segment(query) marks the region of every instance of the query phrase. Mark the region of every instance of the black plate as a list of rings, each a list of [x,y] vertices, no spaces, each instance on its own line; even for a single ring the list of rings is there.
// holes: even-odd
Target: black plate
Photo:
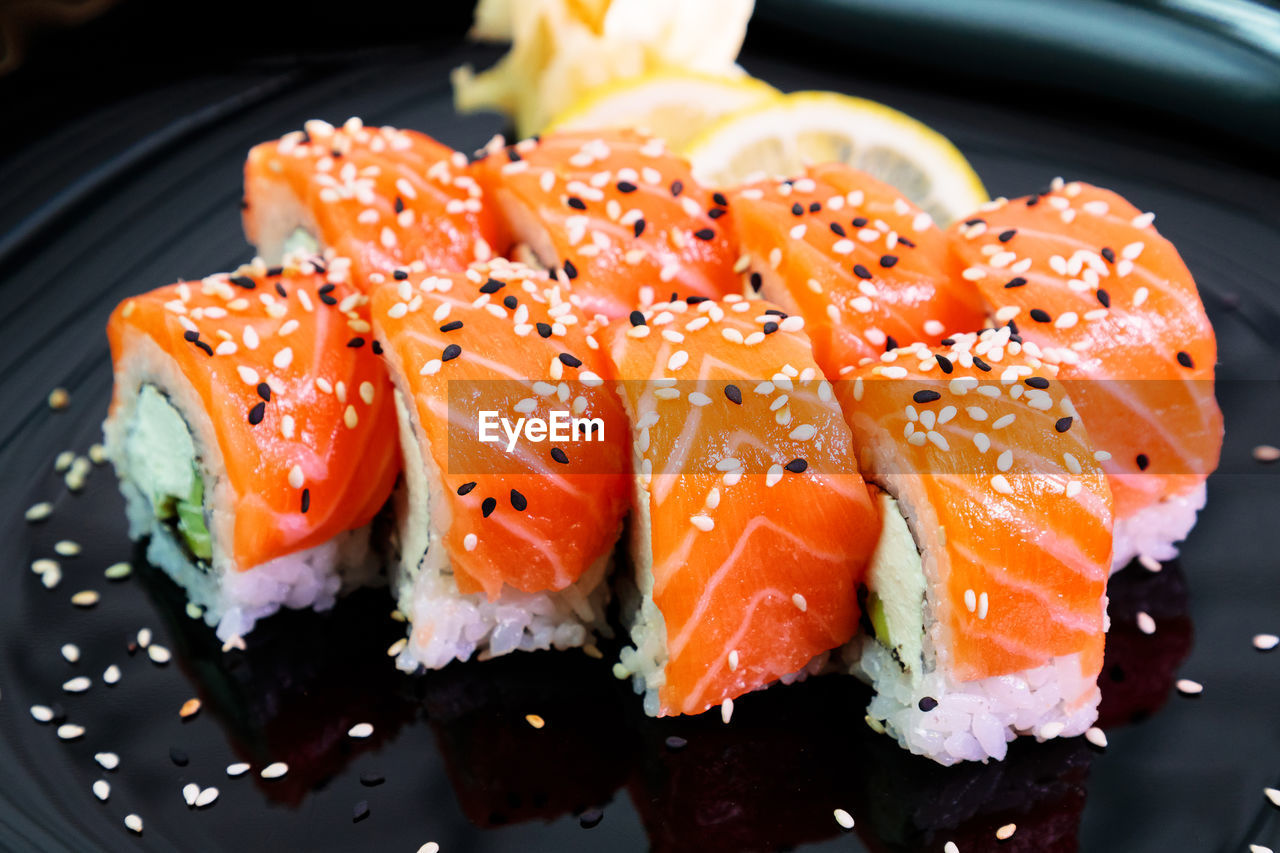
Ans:
[[[865,692],[850,679],[825,678],[743,699],[728,728],[715,719],[650,721],[603,664],[576,654],[534,655],[455,667],[417,680],[396,674],[383,651],[397,634],[385,593],[363,592],[327,615],[285,614],[264,624],[246,651],[221,655],[207,628],[187,617],[173,585],[141,567],[125,582],[103,580],[106,565],[134,558],[110,471],[96,468],[82,494],[69,494],[51,467],[59,450],[85,451],[98,437],[111,383],[103,323],[118,299],[158,284],[233,266],[248,256],[239,227],[240,167],[247,148],[316,116],[338,121],[350,115],[424,130],[459,148],[473,148],[501,127],[494,117],[459,118],[451,112],[446,70],[491,52],[459,47],[360,59],[308,74],[264,71],[186,80],[122,104],[106,119],[74,125],[3,169],[0,314],[0,572],[0,846],[7,850],[413,850],[432,839],[445,851],[830,849],[939,850],[949,838],[965,850],[1238,851],[1250,841],[1280,846],[1280,816],[1261,793],[1280,779],[1276,733],[1280,654],[1262,655],[1249,645],[1253,633],[1280,629],[1273,532],[1280,502],[1273,473],[1249,460],[1253,444],[1280,441],[1278,379],[1280,187],[1273,177],[1232,164],[1230,151],[1193,148],[1098,115],[1020,111],[871,81],[827,65],[819,69],[749,51],[743,63],[783,88],[831,88],[883,100],[918,116],[955,140],[995,193],[1023,194],[1060,173],[1113,187],[1158,216],[1198,279],[1219,337],[1227,438],[1222,471],[1210,481],[1210,501],[1180,563],[1155,574],[1133,566],[1115,578],[1102,714],[1111,744],[1103,753],[1082,741],[1016,744],[1007,762],[942,769],[871,735],[861,720]],[[46,590],[28,567],[63,538],[83,544],[56,590]],[[33,703],[56,704],[88,733],[69,744],[28,714]],[[161,667],[128,645],[144,625],[176,655]],[[216,805],[193,813],[179,792],[188,781],[222,790]],[[41,499],[57,505],[49,521],[27,525],[22,510]],[[71,407],[51,413],[44,397],[59,384],[71,391]],[[285,779],[263,782],[255,773],[272,759],[290,763]],[[79,673],[95,679],[87,694],[65,695],[59,685]],[[69,600],[81,588],[101,591],[100,605],[78,610]],[[1204,682],[1199,699],[1173,693],[1178,675]],[[122,766],[108,774],[92,758],[101,749],[119,753]],[[838,806],[856,816],[856,831],[843,834],[831,815]],[[183,723],[177,709],[193,695],[204,700],[199,715]],[[223,768],[240,759],[254,764],[252,775],[228,780]],[[121,820],[132,811],[146,820],[142,837],[130,836]],[[355,722],[373,723],[374,737],[355,742],[345,732]],[[96,801],[89,786],[100,777],[113,784],[109,802]],[[113,662],[124,670],[120,684],[106,687],[98,677]],[[58,650],[67,641],[80,645],[82,660],[68,665]],[[1139,610],[1157,619],[1154,636],[1136,630]],[[1019,827],[1011,841],[996,842],[994,829],[1011,821]],[[542,715],[546,728],[531,729],[526,714]]]

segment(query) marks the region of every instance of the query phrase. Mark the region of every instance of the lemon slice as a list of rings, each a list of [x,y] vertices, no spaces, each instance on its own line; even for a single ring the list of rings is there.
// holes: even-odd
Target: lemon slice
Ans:
[[[653,72],[637,78],[604,85],[591,90],[550,123],[547,130],[609,129],[627,127],[642,130],[663,138],[671,148],[679,150],[694,136],[719,118],[781,98],[781,94],[771,86],[747,75],[725,76],[678,70]]]
[[[808,164],[834,161],[847,163],[897,187],[942,225],[970,212],[989,199],[980,179],[960,152],[941,134],[907,115],[873,101],[827,92],[798,92],[737,111],[711,125],[681,149],[692,162],[695,175],[704,182],[724,187],[758,176],[794,176]]]

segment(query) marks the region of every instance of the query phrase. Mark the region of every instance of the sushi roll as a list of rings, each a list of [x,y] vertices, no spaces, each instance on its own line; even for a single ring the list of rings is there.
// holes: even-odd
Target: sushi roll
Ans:
[[[384,284],[372,293],[373,323],[393,380],[406,477],[396,499],[398,565],[393,583],[400,609],[410,622],[409,642],[397,662],[403,669],[438,668],[455,659],[485,658],[520,650],[592,646],[595,633],[606,633],[607,569],[626,509],[629,467],[625,414],[611,388],[604,386],[604,364],[594,339],[549,277],[518,265],[497,261],[462,274],[412,275]],[[519,426],[540,420],[548,427],[536,435]]]
[[[256,621],[282,606],[328,608],[339,591],[377,576],[368,525],[387,501],[398,471],[397,431],[390,384],[379,358],[372,352],[366,298],[350,284],[344,265],[316,261],[294,260],[283,270],[248,265],[235,272],[167,286],[123,301],[107,323],[115,376],[113,398],[104,428],[106,452],[121,482],[133,539],[148,538],[147,558],[182,586],[223,640],[248,633]]]
[[[858,469],[853,442],[830,387],[814,362],[801,317],[791,317],[763,302],[730,295],[722,302],[691,299],[659,304],[609,328],[608,351],[630,417],[635,475],[630,547],[634,573],[623,607],[632,645],[623,650],[614,674],[631,679],[649,715],[698,714],[718,705],[730,715],[734,697],[821,667],[827,652],[849,641],[858,625],[857,589],[880,529],[878,518]]]
[[[971,282],[949,278],[946,263],[948,246],[946,235],[898,190],[842,163],[811,167],[801,178],[753,183],[731,193],[734,229],[743,254],[748,260],[748,290],[805,317],[816,360],[833,380],[839,369],[902,345],[922,341],[936,346],[948,333],[978,330],[986,324],[982,301]]]
[[[998,200],[951,229],[951,243],[960,276],[976,283],[998,323],[1015,322],[1025,340],[1038,343],[1046,358],[1061,364],[1061,375],[1097,446],[1112,455],[1104,464],[1115,499],[1115,570],[1139,556],[1165,561],[1177,555],[1176,543],[1188,535],[1206,498],[1205,479],[1217,466],[1223,439],[1223,421],[1214,393],[1216,339],[1193,279],[1174,246],[1155,231],[1152,214],[1142,212],[1115,193],[1082,183],[1056,180],[1046,192],[1010,201]]]
[[[728,198],[701,185],[693,178],[688,162],[666,150],[662,142],[630,130],[601,132],[562,132],[508,146],[494,145],[477,165],[479,178],[526,258],[549,270],[575,294],[575,301],[589,316],[598,313],[614,319],[625,317],[631,309],[666,299],[671,292],[712,298],[741,289],[733,267],[737,256],[730,236]]]
[[[1099,700],[1097,678],[1102,665],[1112,530],[1111,493],[1088,436],[1052,368],[1005,328],[957,336],[949,346],[931,349],[922,343],[894,350],[852,371],[837,389],[859,450],[863,474],[876,486],[884,528],[867,573],[867,608],[871,630],[849,647],[854,671],[877,690],[868,710],[868,724],[891,734],[904,748],[942,763],[1003,757],[1013,737],[1027,733],[1043,739],[1082,734],[1094,721]]]
[[[252,148],[245,164],[242,218],[246,235],[262,258],[274,264],[293,249],[314,252],[330,248],[353,261],[353,283],[367,288],[370,276],[389,274],[396,268],[420,261],[430,268],[460,271],[474,261],[484,261],[505,249],[505,242],[463,155],[421,133],[389,127],[366,127],[355,117],[338,128],[317,119],[307,122],[304,129]]]

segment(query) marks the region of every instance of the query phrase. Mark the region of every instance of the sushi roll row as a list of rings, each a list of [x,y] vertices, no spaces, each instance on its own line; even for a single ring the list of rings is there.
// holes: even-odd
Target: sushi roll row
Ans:
[[[1097,717],[1109,573],[1136,555],[1167,559],[1194,522],[1223,433],[1213,393],[1214,338],[1188,271],[1146,216],[1109,191],[1062,181],[1026,199],[998,200],[944,231],[894,188],[839,164],[732,188],[704,188],[660,141],[628,131],[490,143],[473,161],[414,131],[366,127],[354,118],[338,128],[320,121],[252,150],[245,168],[244,225],[260,257],[235,272],[167,286],[121,303],[109,321],[116,389],[105,431],[135,535],[230,644],[279,607],[327,607],[342,590],[388,579],[408,633],[394,651],[406,671],[530,650],[582,648],[591,656],[621,627],[615,675],[632,681],[650,715],[698,714],[717,707],[727,721],[743,693],[825,672],[853,673],[876,689],[870,707],[849,714],[940,763],[1000,758],[1018,734],[1046,739],[1083,733]]]

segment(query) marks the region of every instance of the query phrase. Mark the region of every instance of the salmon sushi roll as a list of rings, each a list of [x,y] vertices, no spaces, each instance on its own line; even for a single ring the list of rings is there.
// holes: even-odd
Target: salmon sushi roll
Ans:
[[[1143,213],[1116,193],[1086,184],[1057,179],[1047,192],[1009,201],[999,200],[951,229],[952,245],[960,275],[976,283],[998,323],[1014,321],[1024,339],[1038,343],[1047,358],[1058,362],[1073,399],[1097,446],[1112,455],[1103,465],[1111,479],[1116,516],[1114,566],[1117,570],[1139,556],[1165,561],[1177,555],[1176,544],[1190,532],[1205,501],[1205,479],[1217,467],[1223,439],[1223,419],[1215,398],[1216,338],[1191,275],[1173,245],[1154,230],[1152,214]]]
[[[829,652],[850,640],[860,618],[856,593],[879,532],[879,520],[858,470],[853,441],[830,386],[815,363],[801,321],[763,302],[732,295],[719,302],[691,300],[658,304],[610,328],[606,346],[630,416],[635,474],[630,546],[634,573],[623,607],[632,645],[623,650],[614,675],[631,679],[649,715],[699,714],[718,705],[727,718],[737,696],[820,669]]]
[[[370,545],[370,523],[388,500],[399,466],[392,388],[379,358],[372,350],[366,297],[350,283],[341,264],[331,268],[319,259],[291,259],[283,270],[248,265],[235,272],[167,286],[123,301],[107,323],[114,370],[113,400],[104,427],[106,452],[122,484],[133,539],[148,538],[147,558],[181,585],[224,641],[250,632],[256,620],[281,608],[328,607],[340,591],[376,577],[378,565]]]
[[[947,238],[928,215],[893,187],[844,164],[813,166],[801,178],[758,182],[730,192],[736,237],[747,263],[749,291],[804,317],[817,362],[833,380],[840,369],[899,346],[922,341],[936,346],[948,333],[980,330],[986,323],[981,298],[971,282],[951,278],[947,266]]]
[[[672,293],[713,298],[739,290],[726,196],[698,184],[685,160],[666,150],[662,141],[630,130],[602,132],[562,132],[508,146],[492,145],[477,166],[480,182],[499,210],[522,255],[552,272],[575,295],[575,301],[588,315],[601,314],[613,319],[625,317],[631,309],[666,299]]]
[[[288,251],[332,249],[353,261],[353,283],[367,289],[371,275],[388,275],[395,269],[419,262],[426,268],[460,271],[472,262],[487,260],[505,249],[505,241],[464,156],[421,133],[389,127],[366,127],[354,117],[338,128],[320,120],[307,121],[304,131],[293,131],[280,139],[255,146],[250,152],[244,168],[243,226],[247,237],[267,263],[277,263]]]
[[[950,345],[931,349],[922,343],[894,350],[850,372],[837,391],[857,443],[864,474],[875,487],[884,527],[867,574],[867,609],[872,630],[849,647],[854,672],[877,690],[868,710],[868,724],[895,737],[904,748],[943,764],[1004,757],[1008,742],[1023,733],[1043,739],[1082,734],[1095,720],[1100,696],[1096,681],[1102,665],[1112,533],[1112,498],[1089,438],[1052,366],[1039,359],[1038,349],[1005,328],[958,335]]]
[[[406,478],[396,497],[398,566],[394,582],[400,609],[410,622],[409,640],[397,663],[405,670],[442,667],[453,659],[484,658],[521,650],[591,646],[595,635],[608,632],[604,611],[610,595],[605,576],[626,509],[629,474],[625,414],[611,387],[604,386],[605,365],[596,340],[549,277],[520,265],[496,261],[461,274],[407,275],[382,285],[372,293],[374,326],[394,382]]]

